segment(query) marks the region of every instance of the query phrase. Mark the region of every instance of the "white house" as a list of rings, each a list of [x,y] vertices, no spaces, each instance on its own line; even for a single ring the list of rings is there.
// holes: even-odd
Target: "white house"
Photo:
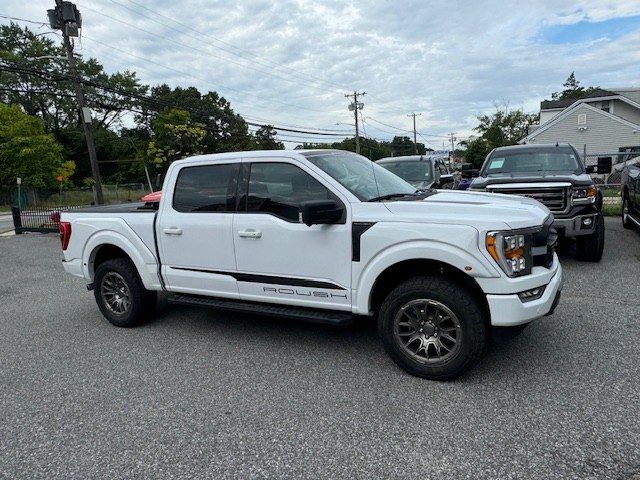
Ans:
[[[618,152],[640,152],[640,88],[621,88],[608,90],[598,89],[586,98],[565,100],[546,100],[541,102],[539,125],[532,125],[527,136],[518,143],[572,143],[582,154],[585,150],[589,157],[608,156]],[[624,156],[619,156],[618,160],[622,160]]]

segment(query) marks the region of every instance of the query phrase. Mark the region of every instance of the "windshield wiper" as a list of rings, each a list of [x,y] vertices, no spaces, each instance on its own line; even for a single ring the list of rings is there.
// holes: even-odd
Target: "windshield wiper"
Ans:
[[[367,202],[377,202],[385,200],[391,200],[389,199],[399,198],[418,195],[425,193],[425,189],[418,189],[412,193],[394,193],[381,196],[377,197],[367,200]]]
[[[367,202],[377,202],[385,200],[388,200],[396,198],[400,198],[413,195],[414,194],[406,193],[392,193],[394,194],[389,194],[377,197],[367,200]]]

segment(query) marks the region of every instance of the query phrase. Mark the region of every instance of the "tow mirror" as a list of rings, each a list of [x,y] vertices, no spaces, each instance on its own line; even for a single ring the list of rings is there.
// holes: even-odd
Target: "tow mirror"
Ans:
[[[454,181],[454,179],[453,174],[444,174],[440,176],[440,184],[442,185],[455,182]]]
[[[595,173],[595,166],[591,165],[587,166],[585,168],[587,174],[591,174]]]
[[[344,208],[338,205],[336,201],[332,200],[319,200],[315,201],[310,201],[302,202],[301,207],[301,221],[308,226],[316,224],[330,224],[338,222],[343,216]]]
[[[611,173],[612,169],[612,157],[598,157],[597,172],[599,174],[607,174]]]

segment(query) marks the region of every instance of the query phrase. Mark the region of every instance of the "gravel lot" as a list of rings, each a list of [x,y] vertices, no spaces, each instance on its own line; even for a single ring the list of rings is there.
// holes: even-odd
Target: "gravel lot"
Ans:
[[[492,346],[482,363],[456,382],[436,383],[414,378],[397,369],[380,347],[374,326],[362,323],[342,329],[243,315],[232,315],[194,307],[161,306],[158,321],[134,330],[112,328],[102,317],[82,280],[65,275],[60,264],[59,240],[54,235],[28,235],[0,238],[0,478],[249,478],[253,477],[322,478],[640,478],[640,233],[622,230],[619,219],[609,218],[605,257],[600,264],[577,263],[570,251],[561,256],[567,279],[562,300],[554,316],[541,319],[508,345]]]

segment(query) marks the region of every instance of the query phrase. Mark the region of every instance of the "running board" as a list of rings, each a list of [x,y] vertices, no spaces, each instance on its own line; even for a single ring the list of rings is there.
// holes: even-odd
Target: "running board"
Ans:
[[[184,294],[171,294],[168,298],[169,303],[200,306],[205,306],[233,312],[251,313],[268,316],[283,318],[302,320],[313,323],[334,325],[337,326],[348,325],[352,323],[353,317],[350,313],[316,309],[311,309],[281,305],[268,304],[253,302],[224,299],[209,297]]]

